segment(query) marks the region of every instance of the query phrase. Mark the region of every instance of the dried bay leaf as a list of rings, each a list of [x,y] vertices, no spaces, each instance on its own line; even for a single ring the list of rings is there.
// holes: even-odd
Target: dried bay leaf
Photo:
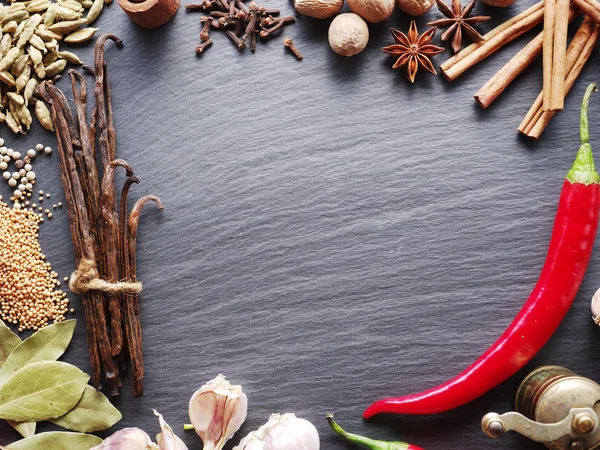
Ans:
[[[82,432],[92,432],[104,430],[112,426],[122,419],[122,414],[116,409],[104,395],[91,386],[87,385],[82,397],[75,407],[65,415],[56,419],[51,420],[51,422],[65,429]]]
[[[0,418],[25,422],[55,419],[66,414],[79,402],[89,379],[89,376],[74,366],[63,362],[43,361],[29,364],[14,374],[4,385],[0,386]]]
[[[13,350],[21,343],[21,339],[7,327],[5,323],[0,319],[0,369],[4,362]],[[36,426],[36,422],[30,422],[20,423],[22,422],[7,421],[11,426],[24,437],[35,435]]]
[[[64,432],[45,432],[28,438],[17,441],[3,448],[7,450],[88,450],[102,443],[102,439],[92,435],[80,433]]]
[[[17,335],[11,331],[5,323],[0,319],[0,369],[8,357],[17,346],[21,343],[21,339]]]
[[[7,422],[22,436],[26,438],[35,434],[37,423],[35,422],[17,422],[8,420]]]
[[[75,327],[76,320],[69,320],[62,322],[53,324],[49,326],[42,328],[26,339],[10,354],[0,369],[0,386],[7,382],[10,377],[28,364],[35,363],[41,361],[55,361],[64,353],[72,338]]]

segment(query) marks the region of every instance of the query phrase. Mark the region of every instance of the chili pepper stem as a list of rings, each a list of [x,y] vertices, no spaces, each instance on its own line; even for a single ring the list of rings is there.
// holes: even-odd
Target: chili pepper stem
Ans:
[[[580,127],[581,145],[574,163],[566,178],[573,183],[581,183],[585,185],[600,183],[600,177],[596,171],[593,157],[592,148],[589,142],[588,111],[589,100],[592,92],[599,90],[595,84],[590,84],[587,89],[583,100],[581,110]]]
[[[194,426],[191,424],[184,424],[183,427],[184,431],[194,430]]]
[[[381,441],[346,432],[334,421],[333,414],[330,413],[325,416],[331,428],[338,434],[350,442],[361,445],[373,450],[423,450],[420,448],[407,443],[398,441],[394,442]]]

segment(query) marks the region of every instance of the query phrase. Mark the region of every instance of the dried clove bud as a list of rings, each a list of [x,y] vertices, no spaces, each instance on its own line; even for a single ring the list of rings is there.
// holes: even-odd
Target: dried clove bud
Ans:
[[[235,44],[239,51],[243,51],[245,47],[245,41],[238,38],[235,34],[235,33],[230,30],[226,30],[226,34],[233,43]]]
[[[195,49],[196,53],[197,54],[201,54],[205,49],[211,45],[212,45],[213,41],[210,39],[208,39],[208,40],[199,45],[197,45]]]
[[[298,60],[302,60],[303,56],[300,52],[295,46],[291,38],[287,38],[285,39],[284,40],[284,46],[290,50],[296,57]]]
[[[200,34],[200,38],[202,42],[208,41],[209,39],[209,35],[210,27],[213,21],[213,17],[202,17],[201,20],[204,24],[203,28]]]

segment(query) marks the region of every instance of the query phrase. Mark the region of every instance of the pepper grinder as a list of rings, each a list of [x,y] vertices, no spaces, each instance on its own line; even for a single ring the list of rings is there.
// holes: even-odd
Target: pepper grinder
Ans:
[[[516,412],[509,412],[504,414],[488,413],[482,418],[482,429],[489,437],[496,438],[501,436],[507,431],[513,430],[532,440],[542,443],[551,450],[590,450],[600,448],[600,385],[589,379],[577,375],[564,367],[556,366],[542,366],[530,373],[522,382],[517,391],[515,403]]]

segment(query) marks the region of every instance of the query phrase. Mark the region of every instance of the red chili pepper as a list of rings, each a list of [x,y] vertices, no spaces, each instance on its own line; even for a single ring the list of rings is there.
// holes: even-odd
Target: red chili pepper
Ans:
[[[380,400],[365,410],[364,417],[369,418],[380,413],[415,414],[431,414],[440,413],[463,405],[481,396],[513,375],[532,359],[551,337],[563,319],[571,305],[586,271],[591,254],[597,229],[600,204],[599,176],[596,172],[589,142],[587,109],[591,92],[597,90],[596,85],[590,85],[585,94],[581,111],[581,145],[575,161],[564,182],[546,260],[539,279],[529,298],[517,316],[498,340],[478,359],[469,367],[453,379],[426,391],[407,396]]]

